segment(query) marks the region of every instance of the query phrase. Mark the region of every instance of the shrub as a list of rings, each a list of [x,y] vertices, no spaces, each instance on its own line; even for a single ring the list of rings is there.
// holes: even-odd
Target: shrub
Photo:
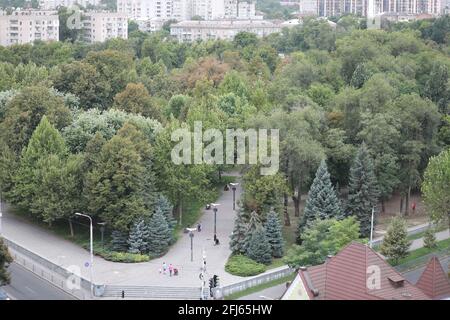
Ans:
[[[225,270],[229,273],[233,275],[240,276],[252,276],[260,274],[266,271],[266,266],[251,259],[245,256],[241,255],[232,255],[228,260],[225,266]]]
[[[110,248],[106,247],[104,248],[96,243],[94,243],[94,254],[103,258],[108,261],[114,262],[131,263],[149,262],[152,258],[148,255],[142,254],[135,254],[127,252],[119,252],[110,250]],[[87,250],[89,250],[89,243],[85,243],[81,246]]]

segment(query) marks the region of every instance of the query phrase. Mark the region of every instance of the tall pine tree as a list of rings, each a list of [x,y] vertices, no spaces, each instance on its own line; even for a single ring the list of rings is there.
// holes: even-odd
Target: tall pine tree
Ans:
[[[363,237],[366,237],[370,235],[372,208],[377,204],[379,193],[375,176],[373,163],[365,143],[362,143],[358,151],[350,169],[349,184],[349,192],[346,215],[355,216],[360,223],[360,232]]]
[[[325,160],[322,160],[309,191],[303,215],[300,221],[298,233],[301,235],[307,225],[317,219],[325,219],[334,218],[339,219],[343,217],[340,201],[331,182],[330,177]]]
[[[411,243],[408,239],[408,235],[407,228],[405,220],[399,217],[394,217],[391,221],[388,228],[380,248],[380,252],[388,258],[395,264],[397,264],[399,260],[407,256],[409,247],[410,247]]]
[[[130,231],[128,242],[128,252],[136,254],[140,254],[147,253],[148,249],[148,245],[149,233],[147,226],[144,219],[141,218],[135,221]]]
[[[282,228],[279,216],[276,212],[272,209],[267,215],[266,223],[265,224],[266,236],[270,245],[271,249],[272,257],[279,258],[283,256],[284,248],[284,242],[282,232]]]
[[[266,231],[264,227],[258,226],[252,233],[248,245],[246,255],[250,258],[260,263],[266,264],[270,264],[272,259],[271,248],[270,244],[266,236]]]
[[[113,230],[111,236],[111,246],[113,251],[120,252],[124,252],[128,251],[128,236],[125,232],[117,230]]]
[[[159,208],[162,212],[165,217],[168,224],[171,230],[174,230],[177,224],[177,222],[174,217],[173,214],[173,206],[166,196],[165,197],[162,193],[156,198],[155,207],[155,208]]]
[[[256,229],[263,225],[262,224],[259,214],[255,211],[252,211],[250,214],[249,223],[248,221],[247,227],[246,234],[244,242],[244,248],[246,252],[252,237],[252,236]]]
[[[233,232],[230,237],[230,250],[235,254],[245,254],[246,250],[245,249],[245,244],[248,228],[247,220],[246,218],[244,209],[240,208],[235,219]]]
[[[148,226],[149,236],[148,243],[149,253],[154,256],[160,256],[165,253],[168,247],[171,240],[171,235],[169,227],[163,214],[161,210],[156,210],[150,219]]]

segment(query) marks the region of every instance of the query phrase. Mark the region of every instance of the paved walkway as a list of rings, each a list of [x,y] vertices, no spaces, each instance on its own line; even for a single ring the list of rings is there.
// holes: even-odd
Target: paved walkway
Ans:
[[[412,240],[411,245],[408,251],[411,251],[424,247],[424,242],[423,238],[419,238],[421,239]],[[450,230],[448,229],[443,231],[435,233],[436,241],[441,241],[450,238]]]
[[[229,236],[233,230],[235,214],[232,208],[232,190],[222,193],[217,202],[221,204],[217,214],[217,236],[221,243],[218,247],[213,245],[214,216],[213,210],[205,210],[200,220],[203,231],[195,233],[194,242],[194,262],[189,261],[191,257],[190,248],[190,239],[188,234],[183,234],[177,242],[164,257],[144,263],[131,264],[110,262],[96,256],[94,260],[94,283],[99,284],[128,285],[180,286],[193,286],[198,287],[202,284],[199,279],[200,267],[202,263],[202,250],[206,251],[207,271],[211,277],[214,273],[219,275],[222,285],[232,284],[242,279],[241,277],[233,276],[225,272],[224,266],[231,252],[229,248]],[[55,235],[14,215],[8,214],[8,206],[4,205],[3,232],[5,237],[35,253],[65,268],[75,265],[81,268],[83,277],[89,280],[89,269],[84,266],[89,259],[89,252],[69,241]],[[172,263],[179,271],[179,276],[171,277],[158,273],[163,262]],[[240,197],[241,189],[239,185],[236,194],[236,201]]]

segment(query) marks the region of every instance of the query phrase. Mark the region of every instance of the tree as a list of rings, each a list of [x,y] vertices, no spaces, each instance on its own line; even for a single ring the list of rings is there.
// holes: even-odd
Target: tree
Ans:
[[[128,233],[117,230],[113,230],[111,236],[111,244],[112,250],[116,251],[117,252],[127,252],[128,250]]]
[[[148,244],[148,249],[150,254],[154,256],[159,256],[163,255],[166,251],[168,247],[171,240],[171,236],[168,225],[162,212],[158,210],[152,215],[149,221],[148,228],[149,235]]]
[[[351,168],[350,169],[350,175],[349,192],[346,215],[351,215],[356,217],[360,223],[361,231],[361,235],[365,237],[370,235],[372,209],[376,206],[379,193],[376,178],[374,172],[373,163],[365,143],[362,143],[357,153]]]
[[[48,156],[53,155],[57,157],[64,158],[67,154],[67,149],[63,139],[59,132],[52,126],[46,116],[44,115],[29,141],[27,147],[23,150],[19,167],[17,172],[13,178],[14,187],[11,193],[10,197],[14,203],[30,209],[35,201],[38,200],[38,192],[42,189],[40,175],[47,169],[42,161]],[[42,214],[39,209],[32,212],[38,215]]]
[[[353,241],[361,241],[359,231],[360,228],[359,223],[354,217],[349,217],[339,221],[335,219],[316,220],[309,225],[301,235],[301,245],[294,245],[287,253],[284,260],[290,267],[295,268],[303,266],[317,265],[323,263],[328,255],[334,255],[347,245]]]
[[[252,232],[248,246],[246,251],[246,255],[250,258],[260,263],[266,264],[270,264],[272,257],[272,249],[270,244],[266,236],[266,231],[261,225],[257,229]]]
[[[300,237],[304,229],[308,224],[317,219],[325,219],[334,218],[339,219],[343,217],[340,201],[331,182],[327,167],[325,160],[322,161],[317,171],[309,192],[305,207],[304,212],[299,225],[299,233]]]
[[[408,255],[408,250],[411,244],[407,237],[408,236],[406,223],[405,220],[399,217],[393,217],[388,227],[387,232],[385,236],[381,245],[380,251],[383,255],[392,260],[394,264],[397,264],[400,260]]]
[[[266,237],[270,245],[271,249],[272,257],[279,258],[283,256],[284,248],[284,241],[282,233],[282,227],[280,222],[278,213],[272,210],[267,214],[266,224],[265,222]]]
[[[162,194],[160,194],[156,199],[155,204],[155,208],[161,210],[161,211],[165,217],[169,227],[172,231],[174,230],[177,224],[176,220],[174,219],[173,212],[173,206],[170,202],[168,198]]]
[[[447,66],[443,64],[437,62],[434,63],[428,80],[425,85],[424,91],[426,96],[438,105],[444,115],[447,111],[448,106],[447,105],[450,100],[449,72]]]
[[[233,231],[230,237],[230,250],[235,254],[246,254],[246,240],[248,228],[246,216],[246,214],[243,208],[239,208],[235,219]]]
[[[435,229],[431,227],[430,227],[425,231],[423,240],[424,244],[424,247],[429,249],[433,249],[437,247],[435,232]]]
[[[119,110],[122,110],[131,113],[140,114],[153,119],[161,119],[161,112],[159,108],[154,101],[145,87],[142,83],[134,84],[135,83],[130,83],[126,86],[125,90],[117,94],[114,98],[114,103],[113,107]]]
[[[433,221],[437,223],[447,221],[450,228],[450,170],[450,149],[442,151],[438,156],[433,157],[430,159],[424,175],[424,180],[422,185],[422,189],[424,200],[428,213]]]
[[[0,236],[0,287],[4,285],[9,284],[10,280],[10,276],[7,270],[9,264],[13,262],[13,260],[10,254],[9,253],[8,249],[4,242],[2,238]]]
[[[127,240],[128,246],[128,252],[136,254],[142,254],[148,252],[148,246],[149,232],[144,219],[141,218],[135,221],[130,231],[128,241]]]

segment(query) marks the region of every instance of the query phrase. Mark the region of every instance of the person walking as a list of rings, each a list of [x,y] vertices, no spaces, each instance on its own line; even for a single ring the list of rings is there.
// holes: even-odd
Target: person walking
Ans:
[[[169,272],[170,276],[172,276],[173,270],[174,269],[172,264],[169,264]]]
[[[166,274],[167,266],[167,265],[164,261],[162,266],[163,272],[163,274]]]

